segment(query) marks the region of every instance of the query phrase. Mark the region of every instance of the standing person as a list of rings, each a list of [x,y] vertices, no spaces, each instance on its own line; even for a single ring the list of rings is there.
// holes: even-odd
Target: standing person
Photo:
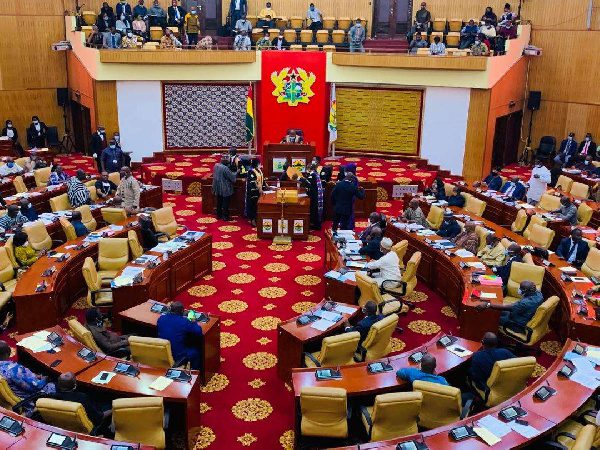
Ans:
[[[46,137],[48,128],[44,122],[40,121],[38,116],[33,116],[32,121],[27,131],[27,141],[29,148],[46,148]]]
[[[237,24],[239,20],[243,17],[245,21],[245,19],[247,12],[248,7],[247,0],[231,0],[229,12],[230,16],[230,22],[231,26],[237,28]]]
[[[103,150],[100,158],[101,162],[101,171],[110,173],[119,171],[124,165],[124,155],[121,149],[117,145],[116,141],[113,139],[109,142],[109,146]]]
[[[543,165],[542,160],[537,159],[531,172],[531,176],[528,182],[529,188],[527,192],[527,201],[529,204],[536,205],[539,201],[542,195],[546,192],[548,183],[550,183],[551,179],[550,171]]]
[[[198,43],[198,36],[200,29],[200,19],[198,15],[198,10],[196,6],[192,6],[190,12],[185,16],[184,23],[184,29],[187,36],[187,40],[188,46],[196,46]]]
[[[123,166],[120,171],[121,180],[117,189],[117,194],[122,200],[124,208],[129,211],[134,211],[139,209],[140,201],[140,184],[132,175],[130,167]]]
[[[424,32],[426,36],[429,31],[431,20],[431,13],[427,9],[426,2],[421,2],[420,9],[416,11],[414,23],[407,35],[408,42],[412,41],[413,36],[418,32]]]
[[[184,20],[186,16],[186,11],[182,7],[178,5],[178,0],[172,0],[172,4],[168,8],[167,12],[168,18],[168,26],[172,26],[178,28],[180,32],[180,36],[182,35],[181,31],[183,30]]]
[[[181,302],[176,301],[171,303],[168,313],[160,316],[157,322],[157,332],[159,338],[170,341],[172,354],[175,361],[180,361],[185,358],[190,364],[191,370],[199,370],[202,365],[202,354],[198,347],[190,345],[190,341],[201,339],[203,334],[201,328],[195,321],[191,321],[184,317],[184,308]]]
[[[310,21],[309,29],[313,31],[313,41],[316,41],[316,35],[317,31],[323,29],[322,16],[320,10],[315,7],[314,3],[310,3],[309,8],[307,12],[307,21]]]
[[[91,156],[95,158],[97,162],[98,170],[101,170],[101,164],[100,159],[103,149],[107,147],[106,133],[105,129],[103,125],[98,125],[97,130],[91,137],[90,142],[90,151]]]
[[[309,169],[309,172],[306,178],[299,178],[307,188],[310,201],[310,225],[313,230],[320,230],[323,217],[323,208],[324,204],[323,195],[323,185],[315,163],[312,163]]]
[[[234,186],[236,179],[236,172],[230,169],[230,161],[228,155],[223,155],[220,163],[216,164],[214,168],[213,177],[212,192],[217,198],[217,218],[226,221],[230,221],[229,206],[229,202],[234,190]]]
[[[267,188],[267,185],[260,166],[260,161],[257,159],[252,159],[251,163],[251,167],[247,175],[246,183],[245,210],[245,215],[253,227],[256,227],[257,204],[260,197]]]
[[[350,52],[365,52],[363,45],[363,43],[366,37],[366,29],[362,26],[361,19],[357,18],[354,25],[350,28],[349,32],[350,48]]]
[[[355,198],[363,199],[365,195],[364,188],[360,187],[355,183],[356,177],[351,173],[347,173],[344,180],[337,182],[331,194],[331,198],[334,209],[334,214],[332,228],[334,234],[336,234],[339,226],[342,229],[351,229],[348,223],[352,214],[354,213],[354,202]]]

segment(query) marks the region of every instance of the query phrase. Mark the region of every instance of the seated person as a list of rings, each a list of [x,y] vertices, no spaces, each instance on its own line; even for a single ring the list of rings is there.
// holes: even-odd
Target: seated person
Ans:
[[[150,216],[143,214],[139,218],[140,228],[140,232],[142,239],[141,244],[145,251],[148,251],[153,248],[157,246],[159,242],[157,238],[165,233],[158,233],[155,231],[153,223]]]
[[[367,336],[372,326],[377,322],[383,319],[385,317],[383,315],[378,313],[378,308],[377,304],[373,301],[367,301],[363,307],[362,306],[362,311],[365,316],[363,319],[358,322],[355,326],[351,326],[348,322],[345,328],[345,332],[351,332],[358,331],[360,334],[359,346]]]
[[[9,359],[11,355],[11,347],[4,341],[0,341],[0,374],[7,382],[12,391],[19,397],[23,399],[39,393],[52,395],[55,391],[55,387],[53,383],[49,383],[47,377],[35,374],[22,365]],[[33,404],[25,405],[25,409],[30,413],[33,409]]]
[[[380,245],[382,240],[382,231],[378,226],[374,226],[364,242],[362,247],[359,250],[359,254],[366,256],[373,260],[377,260],[383,256],[383,254],[380,249]]]
[[[424,381],[448,386],[449,384],[444,377],[435,374],[436,362],[435,357],[429,354],[425,354],[422,358],[420,364],[420,369],[409,367],[399,369],[396,373],[397,377],[412,384],[415,381]]]
[[[71,372],[65,372],[59,376],[56,385],[56,392],[52,397],[58,400],[79,403],[83,406],[88,417],[95,427],[100,426],[104,420],[112,414],[112,410],[103,411],[97,407],[89,396],[85,393],[78,390],[75,375]]]
[[[132,29],[134,34],[143,38],[147,38],[147,26],[145,20],[143,20],[142,16],[138,14],[135,18],[132,23]]]
[[[23,172],[23,168],[14,162],[13,158],[7,157],[4,165],[0,166],[0,176],[5,177],[10,175],[14,175],[19,174]]]
[[[298,134],[296,130],[292,129],[291,129],[282,140],[281,142],[284,143],[302,143],[303,141],[303,137],[299,134]]]
[[[20,213],[27,218],[27,220],[32,222],[38,220],[39,216],[35,208],[30,201],[26,198],[22,198],[19,202],[20,208]]]
[[[247,16],[246,14],[242,14],[241,18],[237,20],[234,26],[234,31],[235,29],[238,33],[242,31],[242,30],[246,30],[247,34],[252,32],[252,24],[251,22],[247,20]]]
[[[130,354],[128,339],[129,335],[120,335],[107,329],[104,325],[104,318],[98,308],[93,307],[86,309],[85,318],[86,321],[85,326],[91,333],[94,340],[102,352],[116,356],[123,357],[128,357]]]
[[[461,191],[459,187],[455,186],[453,188],[453,194],[446,199],[447,203],[448,201],[448,206],[454,206],[462,208],[465,204],[465,197],[461,195]]]
[[[90,193],[87,187],[84,183],[87,179],[87,177],[84,171],[80,169],[78,169],[75,176],[72,176],[67,183],[67,193],[69,201],[72,207],[75,208],[79,207],[85,204],[92,204]]]
[[[597,155],[597,144],[593,141],[592,134],[588,132],[583,140],[580,144],[578,150],[578,160],[580,161],[584,160],[587,156],[591,156],[593,160]]]
[[[441,40],[440,36],[436,35],[434,38],[434,42],[430,45],[429,50],[430,55],[435,56],[441,56],[446,55],[446,49],[445,45]]]
[[[470,48],[471,52],[471,56],[488,56],[490,52],[488,44],[486,44],[487,38],[483,34],[478,34],[475,38],[475,40]]]
[[[35,263],[44,252],[36,252],[28,243],[28,238],[27,234],[20,230],[15,232],[13,239],[14,252],[17,263],[22,267],[28,267]]]
[[[193,347],[188,345],[190,340],[201,338],[203,334],[201,328],[195,321],[191,321],[184,317],[184,308],[181,302],[176,301],[171,303],[168,313],[160,316],[157,322],[157,327],[158,337],[170,341],[172,354],[175,361],[180,361],[185,358],[190,362],[190,366],[192,370],[199,370],[202,364],[201,357],[202,355],[199,347]]]
[[[269,32],[270,31],[266,30],[264,31],[263,32],[263,37],[256,42],[256,49],[259,50],[267,50],[271,48],[271,42]]]
[[[95,183],[95,188],[99,199],[105,199],[109,197],[114,194],[117,190],[117,185],[109,180],[109,174],[106,172],[102,172],[101,176]]]
[[[483,22],[487,22],[488,21],[495,26],[497,23],[497,15],[493,12],[493,8],[488,6],[485,11],[483,16],[479,19]]]
[[[484,302],[476,307],[479,309],[494,309],[502,311],[499,322],[501,326],[504,326],[518,333],[524,332],[524,328],[534,315],[538,308],[544,301],[542,293],[538,291],[535,284],[530,281],[521,281],[519,291],[522,296],[520,300],[512,304],[492,304],[489,302]]]
[[[48,186],[57,185],[67,182],[69,180],[69,176],[64,172],[63,167],[59,164],[57,164],[52,166],[50,175],[48,181]]]
[[[407,34],[407,38],[409,42],[412,41],[413,37],[416,33],[423,33],[428,34],[430,28],[431,22],[431,13],[427,10],[426,6],[426,2],[421,2],[420,9],[416,10],[414,24],[410,29]]]
[[[458,248],[462,248],[474,254],[477,254],[479,243],[479,237],[475,231],[476,225],[474,222],[467,222],[464,226],[464,230],[457,236],[452,240]]]
[[[72,213],[70,221],[74,229],[77,236],[78,237],[84,236],[88,234],[90,232],[82,222],[82,216],[80,211],[75,211],[75,209]]]
[[[420,225],[426,228],[428,227],[428,223],[425,215],[421,209],[419,205],[419,199],[414,198],[410,200],[408,208],[405,209],[402,215],[401,220],[410,223],[415,223]]]
[[[482,262],[488,266],[494,267],[501,266],[504,262],[506,255],[505,248],[501,243],[499,237],[492,233],[488,233],[486,237],[486,246],[476,254],[482,261]]]
[[[571,201],[569,197],[563,196],[560,200],[561,207],[559,209],[552,211],[556,216],[562,220],[567,221],[571,226],[577,225],[577,208]]]
[[[0,231],[14,230],[21,227],[24,223],[28,222],[27,217],[22,214],[18,205],[13,204],[7,207],[7,212],[4,216],[0,217]]]
[[[264,27],[274,28],[275,24],[275,20],[276,14],[272,8],[271,2],[266,2],[266,7],[261,10],[258,15],[257,27],[261,28]]]
[[[468,23],[462,29],[460,33],[461,37],[459,47],[461,49],[466,49],[471,47],[474,43],[476,39],[479,32],[479,27],[475,23],[474,19],[470,19]]]
[[[472,383],[480,390],[485,390],[487,386],[486,383],[490,376],[495,362],[513,358],[516,356],[513,353],[506,349],[498,347],[498,338],[493,332],[486,332],[481,342],[484,347],[471,355],[471,365],[468,371],[468,376]]]
[[[423,40],[421,32],[417,32],[415,35],[414,39],[410,42],[409,47],[409,53],[412,54],[417,54],[419,48],[426,48],[428,47],[428,43],[424,38]]]
[[[489,190],[499,191],[502,186],[502,178],[499,174],[500,170],[501,169],[497,168],[492,170],[488,176],[482,180],[486,185]],[[474,184],[477,188],[482,183],[478,182]]]
[[[449,240],[453,239],[461,233],[461,228],[452,211],[446,210],[444,213],[444,218],[442,223],[437,233],[438,236],[443,237]]]
[[[589,246],[587,242],[583,240],[581,229],[576,228],[571,231],[571,236],[563,238],[559,244],[556,251],[556,255],[578,268],[585,262],[589,251]]]
[[[365,243],[373,228],[375,227],[379,227],[381,218],[381,214],[377,212],[372,212],[369,216],[369,220],[368,225],[358,236],[361,241]]]
[[[380,243],[380,250],[383,256],[377,260],[371,261],[366,264],[365,269],[368,271],[373,271],[377,270],[379,271],[377,275],[372,275],[376,281],[380,287],[384,281],[390,280],[400,282],[401,276],[399,265],[399,259],[395,251],[391,251],[392,245],[393,245],[391,239],[387,238],[383,238]]]
[[[513,262],[523,262],[523,253],[521,247],[515,243],[511,243],[505,253],[506,260],[502,266],[492,267],[492,271],[496,274],[501,277],[504,287],[507,283],[510,275],[511,266]]]
[[[486,19],[485,24],[481,25],[479,29],[479,33],[489,42],[489,47],[488,47],[490,51],[494,51],[496,47],[495,45],[496,41],[497,32],[496,31],[496,24],[491,21]]]
[[[511,199],[517,200],[521,200],[525,195],[527,190],[524,184],[520,180],[518,176],[513,176],[510,180],[505,183],[499,191]]]
[[[433,181],[429,189],[425,189],[424,194],[426,195],[430,195],[434,196],[437,200],[446,200],[445,185],[444,180],[438,175]]]
[[[588,154],[583,159],[573,166],[576,169],[581,171],[581,172],[595,175],[596,170],[596,166],[593,165],[593,161],[594,159],[592,155]]]

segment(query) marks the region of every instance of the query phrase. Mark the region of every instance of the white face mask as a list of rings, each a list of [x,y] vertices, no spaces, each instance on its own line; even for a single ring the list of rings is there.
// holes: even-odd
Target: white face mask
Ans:
[[[591,162],[587,160],[583,163],[586,165],[589,165],[590,163]]]
[[[573,137],[572,136],[568,136],[567,140],[568,139],[570,141],[574,140],[573,139]]]
[[[36,125],[39,124],[39,121],[35,120],[32,122]]]
[[[524,295],[524,291],[520,288],[518,289],[518,293],[521,297],[522,296]]]
[[[590,137],[586,137],[585,140],[589,142],[590,140],[591,142],[591,138]]]
[[[133,34],[131,33],[129,33],[127,34],[128,38],[132,38],[133,36]]]

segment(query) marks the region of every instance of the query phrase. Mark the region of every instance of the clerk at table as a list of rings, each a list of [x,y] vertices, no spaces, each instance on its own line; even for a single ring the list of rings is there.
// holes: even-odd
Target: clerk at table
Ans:
[[[571,237],[566,237],[562,239],[557,249],[556,255],[578,268],[580,267],[586,259],[589,251],[589,246],[587,242],[583,240],[581,229],[575,228],[571,233]]]
[[[172,354],[175,361],[180,361],[186,358],[190,363],[191,370],[197,370],[201,369],[201,352],[199,348],[187,346],[188,340],[199,340],[203,335],[202,330],[198,324],[187,319],[184,315],[184,308],[182,303],[177,301],[171,303],[168,313],[160,317],[157,322],[158,337],[170,341]]]

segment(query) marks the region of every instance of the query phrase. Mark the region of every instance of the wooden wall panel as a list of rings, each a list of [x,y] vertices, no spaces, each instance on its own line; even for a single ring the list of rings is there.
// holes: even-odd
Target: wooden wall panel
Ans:
[[[6,119],[11,119],[18,130],[22,144],[26,146],[26,136],[25,131],[31,122],[32,115],[37,115],[49,126],[57,126],[60,134],[64,131],[63,110],[57,104],[56,89],[35,89],[37,90],[0,91],[0,119],[3,127]]]
[[[95,87],[96,123],[91,123],[92,129],[96,128],[98,124],[104,125],[108,136],[110,136],[119,129],[118,120],[117,95],[116,90],[116,81],[95,81]]]
[[[463,164],[463,177],[468,181],[473,181],[481,179],[484,166],[484,158],[486,149],[487,127],[490,104],[491,90],[471,89],[467,127],[467,131]]]
[[[446,18],[468,19],[472,18],[479,19],[483,14],[487,6],[491,6],[498,16],[500,15],[506,2],[505,0],[426,0],[428,10],[430,11],[433,18]],[[420,0],[413,0],[413,16],[420,7]]]
[[[40,16],[63,16],[65,8],[62,0],[49,0],[44,1],[38,0],[2,0],[0,3],[0,15],[13,15],[25,16],[29,15]],[[64,0],[68,3],[74,5],[74,0]]]

